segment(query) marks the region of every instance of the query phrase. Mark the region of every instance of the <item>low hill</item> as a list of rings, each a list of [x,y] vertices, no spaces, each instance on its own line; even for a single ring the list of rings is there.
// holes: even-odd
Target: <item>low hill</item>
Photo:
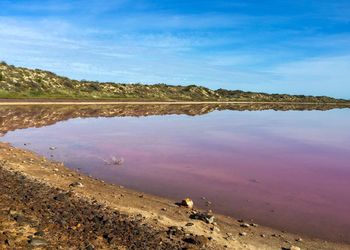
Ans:
[[[59,76],[51,72],[37,69],[31,69],[9,65],[4,62],[0,62],[0,98],[9,99],[59,99],[100,100],[161,101],[240,101],[263,102],[296,102],[319,103],[344,103],[349,101],[323,96],[307,96],[301,95],[271,94],[250,92],[246,92],[237,90],[227,90],[223,89],[213,90],[203,87],[194,85],[184,86],[177,86],[162,84],[147,85],[139,84],[128,84],[107,82],[103,83],[81,80],[73,80],[66,77]]]

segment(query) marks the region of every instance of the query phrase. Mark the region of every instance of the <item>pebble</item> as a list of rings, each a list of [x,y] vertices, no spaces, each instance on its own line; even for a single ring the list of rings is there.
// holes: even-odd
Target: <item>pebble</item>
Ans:
[[[241,225],[240,223],[240,227],[249,228],[250,226],[250,225],[246,223],[242,223]]]
[[[82,183],[78,182],[74,182],[69,185],[71,187],[84,187],[84,185]]]
[[[30,245],[31,245],[35,247],[42,246],[44,246],[48,244],[49,243],[45,240],[40,238],[33,238],[29,241]]]
[[[93,250],[96,248],[91,244],[89,244],[86,248],[86,250]]]
[[[220,232],[220,229],[218,227],[214,226],[210,228],[211,231],[215,231]]]
[[[191,215],[190,218],[193,219],[201,220],[209,224],[213,224],[215,219],[216,218],[212,215],[205,213],[195,213]]]
[[[289,248],[289,250],[301,250],[301,248],[300,247],[294,246],[293,245]],[[287,248],[288,249],[288,248]]]
[[[45,232],[43,231],[38,231],[33,234],[36,236],[41,236],[41,237],[45,235]]]
[[[206,245],[208,241],[208,240],[205,236],[201,235],[203,236],[191,236],[184,239],[182,240],[185,241],[187,243],[199,246],[200,247],[202,247]]]

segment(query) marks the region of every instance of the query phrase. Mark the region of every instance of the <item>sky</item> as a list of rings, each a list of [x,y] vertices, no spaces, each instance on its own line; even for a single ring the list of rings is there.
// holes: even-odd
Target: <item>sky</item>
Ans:
[[[314,95],[324,95],[350,99],[350,0],[281,0],[277,1],[259,0],[236,1],[230,0],[59,0],[0,0],[0,59],[14,65],[49,70],[58,74],[77,79],[118,82],[165,83],[179,85],[197,84],[216,89],[221,88],[263,92]]]

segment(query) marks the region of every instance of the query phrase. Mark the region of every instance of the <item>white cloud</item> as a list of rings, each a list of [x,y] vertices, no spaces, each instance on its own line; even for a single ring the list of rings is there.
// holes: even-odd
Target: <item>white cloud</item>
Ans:
[[[294,52],[289,48],[274,49],[273,47],[253,49],[248,46],[241,46],[245,38],[237,36],[233,38],[229,36],[215,37],[215,33],[210,33],[198,31],[185,33],[168,31],[139,32],[120,30],[115,31],[109,27],[98,29],[91,27],[82,28],[69,22],[58,19],[43,19],[37,20],[0,17],[0,60],[6,60],[11,63],[29,67],[47,69],[73,78],[105,81],[154,83],[161,82],[176,84],[200,84],[215,88],[219,87],[256,91],[330,95],[349,98],[350,88],[349,83],[350,53],[339,56],[326,55],[312,58],[296,59],[292,57],[283,62],[285,55],[279,51]],[[189,16],[176,18],[165,23],[153,25],[164,25],[161,27],[180,27],[193,19],[197,16]],[[322,39],[326,39],[331,43],[332,39],[345,46],[348,36],[339,36],[317,37],[320,47]],[[204,23],[197,26],[203,28],[214,24]],[[216,20],[220,24],[220,18],[209,16],[209,20]],[[159,22],[163,21],[155,16],[154,21]],[[221,49],[228,45],[228,49]],[[192,27],[196,27],[195,22]]]

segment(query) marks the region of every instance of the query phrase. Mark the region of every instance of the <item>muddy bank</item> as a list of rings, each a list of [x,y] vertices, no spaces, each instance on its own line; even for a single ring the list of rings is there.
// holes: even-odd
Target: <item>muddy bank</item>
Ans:
[[[244,222],[225,216],[215,215],[215,222],[207,223],[193,216],[193,210],[175,205],[175,201],[169,200],[130,190],[98,180],[68,169],[60,163],[49,161],[30,152],[10,147],[8,144],[0,143],[0,187],[2,191],[0,195],[0,248],[8,249],[31,248],[55,249],[59,248],[102,249],[226,249],[288,249],[294,246],[303,249],[348,249],[349,245],[326,242],[322,240],[312,239],[275,230],[248,222]]]

